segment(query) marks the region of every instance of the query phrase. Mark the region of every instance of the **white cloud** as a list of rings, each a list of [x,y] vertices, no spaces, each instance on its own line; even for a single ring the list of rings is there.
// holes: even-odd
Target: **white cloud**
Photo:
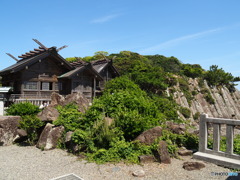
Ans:
[[[180,43],[185,41],[194,39],[202,37],[215,32],[222,30],[222,28],[218,28],[210,30],[209,30],[197,33],[184,36],[174,39],[158,44],[144,49],[138,52],[141,54],[150,53],[156,51],[157,51],[174,46]]]
[[[105,16],[92,20],[91,23],[104,23],[116,18],[120,16],[120,14],[110,14],[112,15]]]

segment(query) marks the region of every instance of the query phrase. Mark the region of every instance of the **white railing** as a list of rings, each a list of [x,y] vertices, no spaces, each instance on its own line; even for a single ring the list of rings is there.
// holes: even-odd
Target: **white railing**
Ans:
[[[199,142],[199,152],[203,152],[217,155],[232,158],[239,159],[240,161],[240,156],[233,153],[234,132],[234,127],[240,125],[240,120],[227,119],[213,118],[209,118],[207,114],[202,114],[200,119],[199,136],[200,137]],[[224,152],[220,151],[220,126],[225,124],[226,126],[226,152]],[[213,149],[209,149],[207,148],[208,138],[208,123],[212,123],[213,125]]]
[[[44,103],[46,103],[50,104],[51,102],[51,96],[47,95],[43,95],[29,94],[11,94],[10,99],[8,99],[14,103],[29,102],[35,105],[39,106]]]
[[[232,168],[236,168],[239,169],[240,167],[240,155],[234,154],[234,130],[235,126],[239,126],[240,124],[240,120],[227,119],[213,118],[207,116],[209,115],[205,114],[200,115],[199,138],[199,151],[192,156],[196,159],[198,159],[214,163],[220,165]],[[220,151],[221,130],[221,126],[224,126],[222,125],[226,125],[226,133],[222,133],[226,135],[226,151]],[[208,130],[210,123],[212,124],[213,128],[213,145],[212,149],[208,148]]]

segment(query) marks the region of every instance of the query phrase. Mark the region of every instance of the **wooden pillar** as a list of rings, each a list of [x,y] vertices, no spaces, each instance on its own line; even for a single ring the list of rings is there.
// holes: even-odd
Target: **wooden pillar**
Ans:
[[[97,97],[96,96],[96,78],[94,76],[94,81],[93,85],[94,83],[93,92],[93,98]]]

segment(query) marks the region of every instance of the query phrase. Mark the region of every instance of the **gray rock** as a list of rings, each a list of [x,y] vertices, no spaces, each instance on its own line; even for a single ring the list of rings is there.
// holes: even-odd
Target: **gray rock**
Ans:
[[[88,109],[90,101],[89,103],[89,100],[80,92],[76,93],[73,93],[66,96],[64,101],[63,104],[64,105],[66,105],[70,103],[76,103],[77,107],[78,105],[78,110],[83,113],[86,113],[84,112]]]
[[[159,146],[157,152],[158,153],[155,153],[156,158],[161,162],[159,163],[167,164],[171,164],[171,160],[170,156],[168,152],[167,143],[165,141],[161,141],[159,142]]]
[[[57,93],[53,92],[51,96],[51,104],[48,106],[53,107],[54,107],[58,105],[61,105],[61,107],[64,103],[65,98],[61,95]]]
[[[137,170],[132,173],[132,175],[136,177],[144,177],[145,175],[145,171],[143,170]]]
[[[25,130],[21,129],[17,129],[17,135],[14,139],[15,144],[16,143],[19,143],[24,141],[27,140],[28,136],[27,138],[27,132]]]
[[[59,115],[59,114],[58,110],[53,107],[49,106],[45,108],[44,107],[43,111],[42,111],[37,115],[40,120],[45,121],[54,121],[58,119]]]
[[[186,170],[190,171],[195,170],[199,170],[205,167],[205,164],[201,162],[184,162],[183,164],[183,168]]]
[[[157,138],[162,136],[162,128],[160,126],[156,126],[158,127],[155,127],[146,131],[145,131],[136,138],[135,140],[140,142],[141,143],[148,145],[150,145],[155,142],[153,141]]]
[[[140,158],[139,159],[140,163],[149,163],[157,161],[156,160],[154,156],[150,155],[142,155],[138,157]]]
[[[2,146],[11,145],[16,137],[18,136],[18,132],[17,132],[19,124],[19,122],[21,119],[21,117],[19,116],[0,116],[0,146]]]
[[[64,130],[64,127],[62,126],[53,127],[55,126],[47,122],[47,124],[41,134],[36,146],[41,149],[46,150],[48,150],[56,148],[57,144],[58,141],[60,137],[61,137]]]
[[[166,122],[168,129],[174,133],[179,134],[184,134],[186,130],[185,125],[186,124],[180,124],[174,123],[170,121]]]
[[[193,151],[191,150],[183,149],[179,149],[178,152],[179,155],[184,156],[189,156],[193,154]]]

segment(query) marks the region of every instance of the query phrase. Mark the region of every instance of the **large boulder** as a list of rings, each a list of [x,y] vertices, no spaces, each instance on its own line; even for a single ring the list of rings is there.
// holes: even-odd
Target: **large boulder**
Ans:
[[[48,106],[54,107],[58,105],[63,105],[63,103],[65,99],[63,96],[57,93],[53,92],[51,96],[51,104]]]
[[[185,124],[180,124],[174,123],[170,121],[169,121],[167,122],[166,122],[168,129],[174,133],[179,134],[184,134],[186,130]]]
[[[54,121],[58,119],[59,114],[58,110],[51,106],[47,106],[49,107],[44,108],[43,111],[39,112],[38,115],[37,115],[40,120],[45,121]]]
[[[19,116],[0,116],[0,146],[11,145],[16,137],[18,136],[18,132],[17,132],[19,124],[19,122],[21,119],[21,117]]]
[[[162,136],[162,128],[160,126],[156,126],[158,127],[155,127],[151,129],[145,131],[136,138],[135,140],[140,142],[141,143],[148,145],[152,145],[150,144],[154,143],[154,140],[159,137]]]
[[[159,144],[157,152],[155,152],[155,155],[159,162],[165,164],[169,164],[171,163],[171,159],[169,154],[168,151],[167,143],[164,141],[160,141]]]
[[[63,126],[59,126],[55,127],[55,126],[49,123],[47,123],[44,129],[41,134],[36,146],[41,149],[46,150],[48,150],[56,148],[58,141],[61,137],[64,131],[64,127]]]
[[[84,112],[88,109],[90,101],[89,103],[89,100],[80,92],[76,92],[78,93],[73,93],[66,96],[64,101],[63,104],[64,105],[66,105],[70,103],[76,103],[77,107],[78,105],[78,110],[83,113],[86,113]]]

